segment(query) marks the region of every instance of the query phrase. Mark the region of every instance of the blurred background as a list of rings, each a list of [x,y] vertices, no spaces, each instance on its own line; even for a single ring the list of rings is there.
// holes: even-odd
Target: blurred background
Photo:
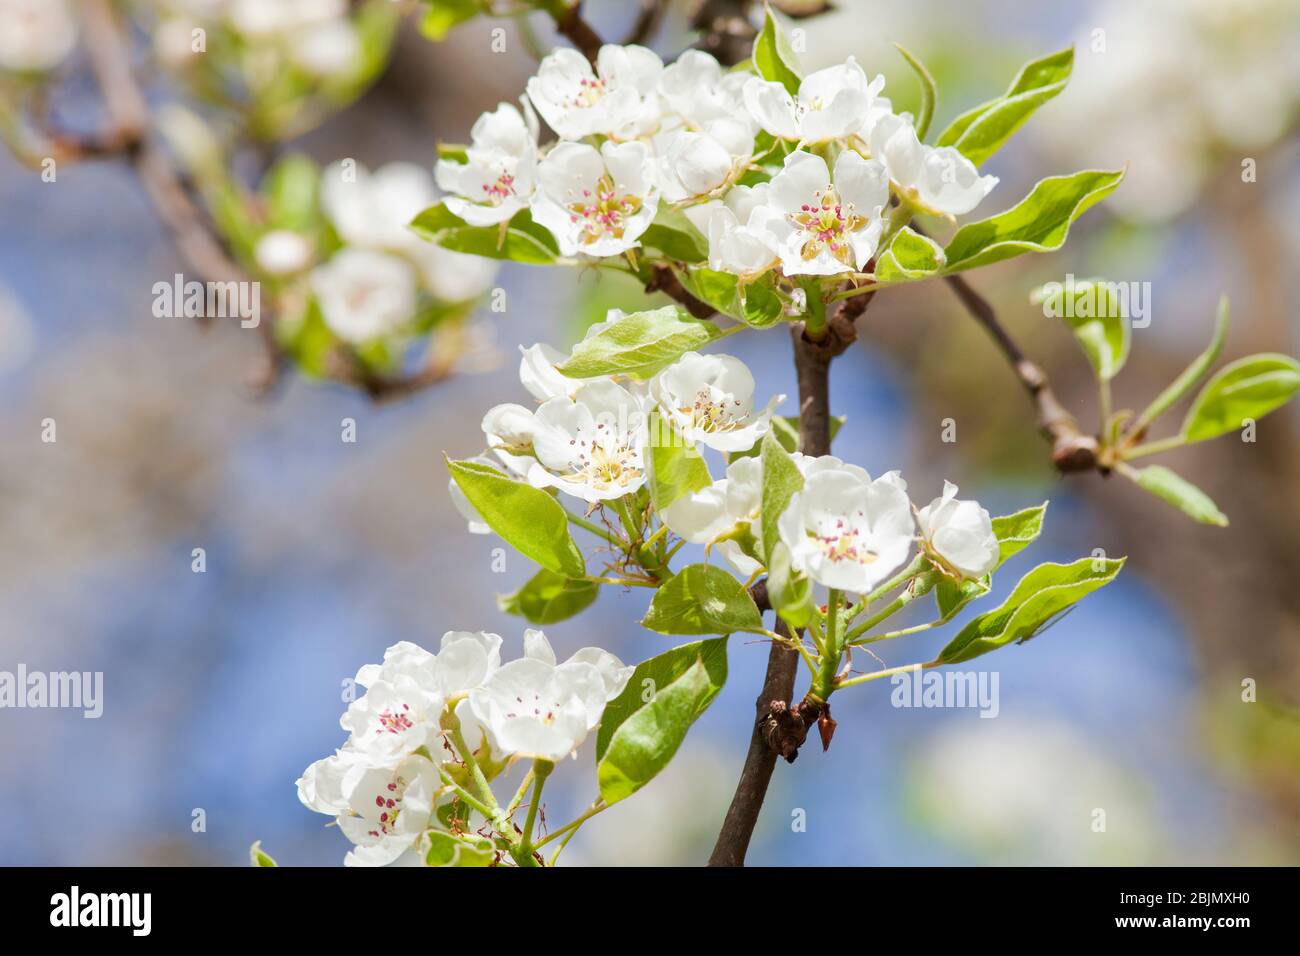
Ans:
[[[69,710],[0,710],[0,864],[244,864],[256,838],[284,865],[340,863],[348,843],[296,800],[294,779],[339,744],[340,683],[399,639],[434,646],[445,629],[494,629],[517,655],[524,623],[499,611],[492,596],[516,589],[534,570],[514,554],[494,573],[495,538],[468,535],[448,496],[443,459],[481,452],[480,415],[495,402],[527,400],[515,374],[517,346],[543,340],[565,348],[608,307],[636,308],[644,295],[603,275],[505,265],[506,312],[480,315],[475,359],[448,381],[399,401],[376,405],[357,390],[288,377],[271,395],[253,396],[246,380],[261,351],[257,331],[152,316],[152,285],[185,269],[130,170],[115,161],[66,164],[53,184],[0,156],[0,669],[103,671],[106,702],[98,721]],[[946,477],[997,515],[1051,499],[1044,539],[997,583],[1001,594],[1035,561],[1129,554],[1125,573],[1034,642],[982,659],[1000,678],[1000,713],[891,708],[888,685],[866,685],[837,699],[835,746],[779,768],[748,860],[755,864],[1300,864],[1300,418],[1294,405],[1262,421],[1254,444],[1230,436],[1175,453],[1168,463],[1209,493],[1232,520],[1225,530],[1200,525],[1121,480],[1056,477],[1022,389],[992,345],[938,282],[881,294],[859,325],[860,341],[833,369],[832,410],[848,417],[834,451],[874,472],[900,467],[919,502],[939,493]],[[939,79],[938,125],[1003,90],[1022,61],[1076,42],[1075,77],[986,167],[1002,179],[981,214],[1008,208],[1044,175],[1129,165],[1126,183],[1080,222],[1063,253],[1015,260],[972,276],[1084,426],[1098,413],[1088,365],[1064,325],[1028,303],[1031,288],[1070,274],[1152,283],[1153,311],[1116,386],[1117,407],[1141,407],[1207,343],[1219,294],[1233,300],[1225,360],[1258,351],[1297,352],[1300,239],[1300,7],[1291,0],[1174,0],[1047,5],[1021,0],[838,2],[834,12],[805,21],[809,70],[855,55],[900,107],[916,106],[916,84],[890,41],[915,51]],[[508,20],[509,56],[486,55],[494,22],[476,20],[436,46],[404,27],[390,69],[358,102],[291,144],[325,163],[348,156],[372,168],[395,159],[433,166],[437,140],[463,142],[476,115],[518,95],[536,65]],[[744,757],[767,646],[732,637],[729,683],[660,779],[584,827],[562,859],[569,864],[700,864],[706,860]],[[561,656],[592,643],[639,662],[672,642],[636,628],[646,597],[607,588],[587,613],[546,630]],[[778,329],[729,339],[766,391],[795,394],[788,336]],[[547,818],[560,824],[592,799],[591,747],[548,787]],[[94,88],[71,78],[58,92],[58,110],[72,121],[94,122]],[[635,4],[588,2],[587,15],[606,37],[626,32]],[[685,12],[674,7],[652,42],[667,59],[687,44]],[[952,628],[880,652],[890,666],[934,653]],[[57,443],[40,441],[44,418],[57,421]],[[206,572],[191,571],[192,549],[206,549]],[[940,441],[946,418],[957,421],[957,442]],[[356,443],[339,440],[347,418],[356,420]],[[1093,809],[1106,810],[1106,832],[1093,832]],[[1242,702],[1244,679],[1256,681],[1257,701]]]

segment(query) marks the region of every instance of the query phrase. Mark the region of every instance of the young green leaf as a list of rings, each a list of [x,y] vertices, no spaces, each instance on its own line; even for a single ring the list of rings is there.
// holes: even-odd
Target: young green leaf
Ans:
[[[742,283],[736,275],[703,268],[694,268],[676,271],[684,287],[695,297],[721,313],[756,328],[767,328],[785,319],[784,305],[776,291],[774,273],[770,272],[751,282]]]
[[[940,653],[935,662],[949,664],[969,660],[1015,641],[1023,642],[1031,638],[1057,616],[1088,594],[1113,580],[1127,560],[1083,558],[1069,565],[1048,563],[1038,566],[1025,575],[1000,607],[971,619]]]
[[[1221,353],[1228,326],[1229,312],[1228,298],[1224,296],[1220,298],[1216,315],[1215,327],[1210,344],[1138,417],[1133,424],[1132,431],[1137,432],[1143,430],[1185,396],[1208,371]]]
[[[275,163],[262,181],[262,191],[267,200],[267,219],[269,228],[308,232],[314,230],[320,221],[320,211],[318,202],[319,168],[313,160],[303,154],[293,153],[285,156]]]
[[[663,204],[654,220],[641,237],[643,247],[657,249],[670,259],[685,263],[703,263],[708,257],[708,241],[680,210]]]
[[[509,478],[489,466],[470,461],[448,461],[448,467],[454,480],[489,527],[522,554],[547,569],[570,578],[586,577],[586,569],[582,554],[571,535],[566,511],[549,493]]]
[[[575,616],[593,603],[598,596],[599,585],[592,581],[570,578],[543,567],[520,588],[511,594],[498,596],[498,606],[505,612],[523,617],[532,624],[549,625]]]
[[[991,218],[964,225],[956,232],[945,249],[947,264],[942,272],[949,274],[1001,261],[1028,252],[1056,251],[1065,242],[1071,225],[1082,213],[1115,190],[1123,178],[1124,171],[1082,171],[1072,175],[1046,178],[1038,183],[1027,197],[1010,209]]]
[[[704,712],[722,688],[727,678],[726,638],[718,638],[677,647],[637,665],[623,692],[606,705],[596,740],[597,776],[600,795],[610,805],[636,792],[664,769],[677,751],[694,721]]]
[[[473,18],[484,11],[483,0],[426,0],[429,7],[420,21],[419,27],[422,34],[432,41],[441,42],[454,27]]]
[[[767,584],[769,602],[779,615],[794,629],[806,626],[815,612],[811,580],[806,575],[795,573],[791,567],[791,555],[788,546],[779,540],[769,553]]]
[[[914,119],[914,126],[918,140],[923,141],[928,131],[933,114],[937,97],[935,80],[923,63],[899,43],[893,44],[917,76],[921,91],[921,102]]]
[[[934,589],[936,605],[941,620],[946,621],[950,619],[959,611],[972,601],[988,593],[990,586],[990,576],[986,575],[980,579],[964,579],[959,581],[940,575]]]
[[[493,862],[495,855],[495,848],[491,839],[470,834],[458,837],[446,832],[430,828],[425,835],[428,846],[425,856],[425,864],[431,867],[487,867]]]
[[[261,840],[254,842],[250,848],[250,865],[254,867],[278,867],[277,863],[271,856],[261,849]]]
[[[646,616],[641,622],[642,626],[659,633],[678,635],[728,634],[738,631],[762,632],[763,627],[760,613],[752,598],[737,579],[722,568],[706,564],[695,564],[684,568],[657,589]]]
[[[1012,556],[1031,544],[1041,533],[1048,502],[1044,501],[1041,505],[1027,508],[1009,515],[994,517],[992,521],[993,531],[999,542],[1000,552],[998,563],[994,568],[999,567]]]
[[[1062,318],[1068,323],[1090,362],[1099,381],[1111,381],[1125,364],[1130,348],[1130,325],[1125,313],[1126,292],[1121,292],[1117,285],[1100,279],[1075,280],[1069,287],[1058,282],[1048,283],[1031,293],[1031,302],[1042,305],[1047,315]]]
[[[657,511],[661,512],[682,496],[709,486],[713,482],[707,464],[697,449],[686,445],[685,438],[656,411],[651,413],[650,424],[651,438],[649,484],[651,499]]]
[[[780,82],[792,96],[797,94],[802,77],[797,58],[788,37],[777,22],[769,5],[765,10],[764,26],[755,41],[752,54],[753,65],[760,76],[765,80]]]
[[[1229,524],[1228,519],[1202,490],[1167,468],[1157,465],[1133,470],[1123,468],[1122,473],[1131,478],[1141,487],[1181,510],[1198,522],[1223,527]]]
[[[889,246],[877,259],[874,273],[876,280],[882,283],[911,281],[935,275],[945,264],[944,250],[931,239],[916,232],[909,227],[904,227],[894,237]]]
[[[1004,95],[980,105],[957,118],[939,137],[938,146],[953,146],[976,165],[981,164],[996,152],[1040,106],[1060,93],[1066,86],[1073,67],[1073,51],[1071,47],[1030,62],[1022,68]]]
[[[714,324],[691,318],[678,306],[667,306],[656,310],[629,313],[576,345],[569,357],[557,367],[562,374],[579,379],[618,374],[626,374],[642,378],[649,377],[675,361],[685,353],[703,347],[723,334]]]
[[[542,265],[553,263],[559,256],[558,246],[548,230],[533,221],[528,210],[522,210],[511,219],[504,231],[498,226],[473,227],[467,224],[440,203],[421,212],[411,223],[411,228],[422,237],[451,250],[495,259],[509,260],[527,264]]]
[[[1210,379],[1196,398],[1183,423],[1181,434],[1189,442],[1205,440],[1242,428],[1246,419],[1258,419],[1286,403],[1300,388],[1300,362],[1286,355],[1274,353],[1262,353],[1237,360],[1224,367]]]
[[[761,469],[762,473],[761,512],[762,547],[764,555],[771,555],[779,538],[778,521],[794,494],[803,488],[804,483],[802,474],[788,452],[783,448],[773,432],[769,431],[764,437],[761,444]]]

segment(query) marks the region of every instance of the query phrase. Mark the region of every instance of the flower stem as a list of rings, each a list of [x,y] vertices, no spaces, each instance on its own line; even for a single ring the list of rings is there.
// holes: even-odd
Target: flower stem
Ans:
[[[1137,446],[1122,453],[1124,461],[1148,456],[1176,449],[1186,444],[1187,440],[1181,435],[1175,435],[1164,439]]]
[[[858,684],[880,679],[901,673],[912,672],[930,668],[938,665],[938,661],[920,662],[884,669],[837,682],[836,686],[837,690]]]
[[[814,678],[810,696],[822,702],[827,701],[834,687],[834,681],[843,651],[843,640],[840,627],[840,606],[842,594],[840,590],[833,588],[829,590],[826,617],[826,631],[820,664],[820,668]]]
[[[555,765],[549,760],[535,759],[531,773],[534,779],[533,791],[521,838],[512,855],[521,866],[534,866],[537,862],[534,854],[533,833],[541,802],[542,791],[546,780]]]

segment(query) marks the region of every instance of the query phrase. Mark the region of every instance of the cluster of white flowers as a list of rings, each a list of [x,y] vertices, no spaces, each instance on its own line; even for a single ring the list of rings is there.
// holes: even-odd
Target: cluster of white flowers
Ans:
[[[637,492],[646,483],[650,442],[681,440],[729,454],[750,451],[770,429],[772,412],[784,396],[778,394],[760,409],[754,402],[755,380],[745,364],[731,355],[687,353],[645,383],[607,378],[580,380],[564,376],[557,367],[565,357],[544,343],[522,349],[519,379],[539,404],[534,410],[514,403],[492,407],[481,422],[490,453],[475,460],[537,487],[552,487],[594,505]],[[791,455],[805,482],[780,517],[778,531],[791,553],[793,567],[826,586],[864,594],[885,581],[905,563],[916,540],[942,570],[957,578],[980,579],[998,563],[999,547],[988,512],[976,502],[957,500],[957,486],[946,482],[943,495],[917,511],[907,495],[907,485],[896,470],[874,479],[863,469],[832,456],[812,457],[796,453]],[[759,455],[733,457],[722,478],[671,503],[659,516],[670,531],[687,541],[716,548],[742,576],[749,577],[764,567],[745,541],[761,539],[762,464]],[[472,533],[489,534],[489,529],[453,479],[448,488]],[[652,410],[673,426],[668,434],[656,434],[647,425]],[[622,317],[617,310],[589,336]]]
[[[0,71],[40,72],[52,69],[62,63],[75,47],[78,36],[77,24],[68,0],[0,0]]]
[[[350,704],[339,722],[350,736],[336,753],[309,766],[297,782],[299,798],[309,809],[335,817],[340,829],[356,845],[344,861],[349,865],[419,864],[427,831],[438,826],[434,813],[439,803],[452,799],[444,779],[463,759],[451,741],[464,740],[479,764],[500,768],[516,759],[530,758],[556,762],[575,752],[600,722],[606,703],[622,692],[633,670],[610,653],[595,647],[583,648],[561,664],[543,632],[529,629],[524,635],[524,656],[501,664],[502,639],[493,633],[452,631],[444,634],[437,654],[406,641],[387,649],[382,664],[361,667],[355,680],[366,692]]]
[[[452,195],[446,206],[471,225],[503,223],[524,208],[553,234],[563,255],[615,256],[637,247],[663,201],[681,205],[690,221],[709,239],[709,268],[749,277],[779,266],[784,275],[832,275],[862,271],[878,248],[891,191],[912,210],[951,217],[971,212],[996,184],[952,147],[936,148],[920,143],[909,115],[893,113],[880,76],[871,81],[854,59],[806,76],[794,97],[782,85],[745,72],[726,71],[710,54],[690,50],[668,67],[644,47],[605,45],[594,68],[576,51],[561,48],[546,57],[529,83],[522,110],[505,103],[475,123],[465,164],[449,159],[438,162],[438,183]],[[766,178],[759,161],[784,157],[784,166],[765,182],[739,184],[748,173]],[[540,148],[534,109],[561,138]],[[770,145],[755,156],[761,134]]]
[[[398,332],[414,319],[422,290],[441,302],[458,303],[477,298],[490,288],[498,272],[495,260],[459,253],[420,240],[409,227],[412,218],[437,201],[437,191],[429,171],[411,163],[390,163],[373,172],[351,160],[335,163],[321,173],[321,206],[344,247],[310,273],[310,283],[327,326],[342,340],[359,345]],[[314,252],[309,238],[288,230],[274,230],[260,239],[254,252],[260,268],[269,275],[288,276],[303,272],[314,263]]]
[[[999,560],[999,546],[988,512],[975,502],[956,500],[957,486],[946,482],[943,496],[916,512],[907,494],[907,485],[896,470],[874,479],[863,469],[832,456],[811,457],[796,453],[792,457],[805,482],[802,490],[794,494],[778,521],[779,538],[790,549],[792,569],[806,573],[818,584],[855,593],[867,593],[887,580],[906,563],[917,535],[929,556],[946,572],[958,578],[977,579],[991,571]],[[664,510],[663,520],[673,532],[691,542],[713,545],[741,575],[748,577],[762,568],[756,556],[741,543],[744,531],[761,540],[762,465],[759,457],[745,457],[730,463],[723,479],[683,497]]]
[[[491,452],[510,475],[542,488],[551,487],[593,504],[633,494],[646,483],[650,441],[678,441],[728,452],[748,450],[768,432],[774,408],[785,396],[775,396],[763,407],[755,406],[755,379],[742,361],[730,355],[687,353],[646,382],[610,377],[579,380],[566,377],[555,367],[564,357],[549,345],[537,344],[522,350],[519,379],[539,404],[534,410],[515,403],[497,405],[486,413],[481,426]],[[487,530],[452,480],[451,493],[475,532]],[[619,310],[611,310],[609,318],[588,331],[588,338],[623,317]],[[650,416],[655,410],[672,428],[650,429]]]
[[[362,54],[360,37],[351,19],[348,0],[158,0],[160,20],[154,32],[154,48],[159,59],[170,66],[182,67],[193,62],[198,51],[195,45],[195,29],[206,30],[217,24],[229,27],[249,46],[254,56],[261,57],[268,73],[274,66],[264,55],[281,57],[311,76],[324,79],[347,74],[358,67]]]

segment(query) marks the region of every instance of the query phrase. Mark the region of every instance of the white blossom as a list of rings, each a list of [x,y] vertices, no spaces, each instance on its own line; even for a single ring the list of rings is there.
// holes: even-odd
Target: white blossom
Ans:
[[[658,56],[645,47],[606,44],[599,50],[595,72],[581,52],[566,48],[557,49],[543,59],[536,75],[527,82],[527,92],[537,111],[562,139],[575,140],[594,135],[605,135],[620,139],[630,139],[653,131],[658,122],[660,110],[656,89],[664,65]]]
[[[76,21],[67,0],[0,0],[0,70],[25,71],[42,71],[52,69],[64,61],[76,45],[78,33]]]
[[[333,77],[348,73],[358,65],[362,50],[356,27],[344,16],[308,25],[293,33],[290,38],[289,53],[293,62],[307,72],[317,77]]]
[[[885,165],[890,178],[905,198],[923,211],[953,217],[970,212],[986,197],[999,180],[993,176],[981,176],[975,166],[954,147],[932,147],[921,143],[911,122],[903,116],[881,116],[870,131],[871,156]]]
[[[743,89],[752,74],[726,71],[712,55],[699,50],[687,50],[673,63],[664,68],[657,85],[666,110],[682,119],[692,128],[698,129],[715,120],[748,121],[744,103]]]
[[[945,480],[943,495],[917,512],[917,522],[921,537],[928,550],[945,566],[964,578],[977,579],[992,571],[1000,558],[1000,544],[993,530],[989,512],[974,501],[961,501],[956,498],[958,486]]]
[[[259,268],[269,275],[278,276],[290,275],[303,271],[312,262],[313,250],[311,242],[303,236],[290,230],[281,229],[268,232],[259,239],[254,250],[254,256]]]
[[[774,136],[807,144],[815,144],[859,134],[866,123],[875,98],[884,85],[883,75],[869,81],[854,58],[850,57],[845,63],[814,72],[801,81],[797,95],[792,97],[780,82],[751,77],[744,86],[744,99],[749,112],[760,126]]]
[[[780,215],[767,217],[761,224],[777,247],[785,275],[831,275],[862,270],[874,254],[883,230],[881,211],[888,202],[888,183],[884,166],[875,160],[865,160],[854,150],[846,150],[836,159],[833,178],[821,156],[799,150],[786,157],[783,170],[771,180],[767,203]]]
[[[618,498],[638,490],[646,481],[644,454],[648,438],[645,398],[610,380],[594,380],[583,387],[574,397],[560,396],[544,402],[531,417],[531,439],[537,459],[529,464],[528,481],[536,487],[553,487],[591,503]]]
[[[417,214],[437,202],[438,194],[430,171],[410,163],[389,163],[372,173],[359,164],[352,168],[339,161],[323,171],[321,182],[321,204],[342,240],[348,245],[391,252],[407,258],[417,269],[425,288],[442,301],[458,302],[476,298],[493,285],[498,269],[495,260],[453,251],[421,239],[408,226]]]
[[[802,491],[796,492],[778,522],[780,538],[790,549],[793,569],[805,572],[821,585],[857,593],[867,593],[884,581],[906,561],[913,540],[914,522],[906,487],[896,471],[872,480],[861,468],[830,464],[808,469]]]
[[[311,284],[327,326],[344,341],[359,344],[389,335],[410,322],[416,310],[417,292],[416,274],[408,262],[391,254],[360,248],[345,248],[311,273]]]
[[[437,186],[450,193],[444,201],[448,210],[472,226],[495,225],[509,220],[519,211],[527,206],[536,184],[538,156],[537,142],[538,130],[536,118],[525,99],[523,113],[510,103],[500,103],[496,111],[482,114],[471,129],[471,142],[465,164],[440,159],[435,168]]]
[[[668,136],[659,163],[659,176],[664,198],[671,202],[678,202],[712,193],[731,181],[749,162],[754,148],[754,135],[748,124],[729,118],[709,120],[699,131],[683,130]]]
[[[735,186],[721,199],[686,208],[687,217],[709,240],[709,268],[746,277],[756,276],[772,268],[778,261],[778,235],[782,232],[781,215],[767,202],[771,184],[763,183],[753,187]]]
[[[437,766],[423,755],[411,755],[392,768],[355,764],[348,768],[341,786],[348,803],[348,811],[340,814],[337,821],[341,831],[356,845],[344,860],[346,866],[383,866],[391,863],[414,846],[430,825],[437,793],[441,788]]]
[[[520,379],[525,388],[540,402],[560,396],[573,397],[585,383],[581,380],[568,377],[559,372],[556,366],[564,361],[566,356],[550,345],[543,343],[538,343],[528,347],[521,347]]]
[[[488,731],[495,746],[506,755],[558,761],[575,751],[599,722],[606,703],[621,692],[632,672],[614,656],[595,648],[585,648],[564,663],[557,666],[554,653],[541,631],[525,632],[525,657],[504,664],[480,687],[469,693],[470,709]]]
[[[581,253],[597,256],[616,256],[639,245],[638,239],[656,216],[659,195],[654,161],[648,146],[641,142],[615,143],[606,141],[598,151],[590,145],[564,142],[557,145],[539,165],[539,187],[532,201],[532,217],[554,234],[562,254],[569,256]]]
[[[660,410],[688,443],[698,442],[720,451],[729,452],[748,450],[768,432],[773,409],[785,396],[774,396],[762,410],[754,407],[754,376],[740,359],[726,354],[705,355],[690,351],[652,378],[649,391]]]

